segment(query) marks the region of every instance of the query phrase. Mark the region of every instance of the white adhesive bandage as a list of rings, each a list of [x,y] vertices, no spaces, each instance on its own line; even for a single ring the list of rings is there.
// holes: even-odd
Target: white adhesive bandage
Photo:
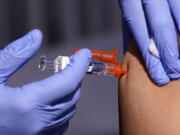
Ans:
[[[160,58],[159,52],[157,48],[153,39],[150,40],[149,50],[155,57]]]

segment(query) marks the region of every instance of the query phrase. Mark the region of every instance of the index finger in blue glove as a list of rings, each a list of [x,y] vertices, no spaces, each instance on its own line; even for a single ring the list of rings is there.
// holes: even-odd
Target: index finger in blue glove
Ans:
[[[92,55],[90,51],[87,49],[83,49],[71,57],[70,64],[61,72],[57,73],[52,76],[40,81],[30,84],[23,86],[23,89],[30,93],[31,95],[35,95],[34,97],[38,99],[41,99],[43,103],[51,103],[59,99],[65,98],[66,97],[73,92],[77,91],[77,90],[79,87],[81,82],[87,71],[88,66],[91,60]]]
[[[11,75],[28,61],[37,51],[40,47],[42,39],[42,33],[38,30],[34,30],[30,32],[23,37],[11,43],[7,46],[6,45],[5,49],[0,51],[0,83],[4,83]]]
[[[143,9],[142,5],[141,0],[120,0],[120,5],[122,10],[124,22],[128,24],[127,25],[131,31],[133,36],[135,39],[139,48],[145,63],[147,69],[149,74],[154,81],[159,85],[163,85],[169,82],[169,78],[164,70],[160,60],[153,56],[149,51],[149,47],[150,41],[149,37],[148,30]],[[126,29],[125,27],[124,30]]]
[[[171,11],[173,16],[176,23],[176,25],[179,31],[179,35],[180,33],[180,1],[178,0],[168,0],[170,8]]]
[[[176,79],[180,78],[180,69],[179,52],[178,45],[177,36],[174,23],[172,18],[168,3],[166,0],[143,0],[143,4],[146,12],[148,23],[149,21],[150,28],[153,38],[155,41],[157,48],[159,51],[161,61],[166,72],[168,76],[172,79]]]

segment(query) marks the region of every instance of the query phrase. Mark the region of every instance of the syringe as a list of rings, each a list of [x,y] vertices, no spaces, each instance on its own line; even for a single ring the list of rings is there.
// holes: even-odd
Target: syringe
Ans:
[[[115,76],[119,78],[120,77],[124,74],[126,73],[126,71],[122,69],[123,68],[119,65],[108,63],[100,62],[92,60],[89,66],[88,67],[87,73],[90,74],[102,75]],[[54,61],[48,60],[47,60],[45,56],[41,56],[40,61],[39,67],[43,72],[46,69],[51,69],[55,71],[53,72],[59,72],[63,70],[67,67],[70,62],[70,61],[69,57],[65,56],[58,56]]]
[[[110,52],[98,50],[91,50],[93,57],[93,59],[99,60],[99,61],[108,63],[117,64],[118,64],[118,60],[117,56],[118,54],[118,50],[113,50]],[[80,49],[77,48],[73,50],[74,53],[78,52]]]

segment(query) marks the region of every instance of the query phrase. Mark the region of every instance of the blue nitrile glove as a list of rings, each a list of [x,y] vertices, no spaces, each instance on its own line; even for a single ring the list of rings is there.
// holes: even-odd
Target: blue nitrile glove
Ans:
[[[175,23],[179,32],[180,32],[180,0],[119,0],[122,11],[123,17],[124,29],[126,32],[126,36],[129,36],[132,32],[132,36],[136,41],[141,53],[145,63],[148,71],[151,77],[158,85],[162,85],[166,84],[171,80],[176,79],[180,79],[180,65],[179,56],[178,43],[176,30]],[[159,52],[159,58],[155,57],[149,50],[150,38],[154,40],[157,48]],[[129,38],[129,37],[126,37],[126,41]],[[172,20],[174,16],[174,21]]]
[[[50,77],[43,80],[15,88],[12,88],[6,85],[6,82],[9,77],[32,57],[36,53],[40,46],[42,38],[42,33],[38,30],[34,30],[29,33],[20,39],[14,42],[7,46],[4,50],[0,51],[0,134],[3,135],[59,135],[63,134],[66,130],[68,126],[68,121],[72,118],[75,113],[76,105],[80,95],[80,86],[82,79],[86,73],[89,64],[91,60],[91,54],[89,50],[85,49],[81,50],[76,54],[71,57],[71,61],[68,67],[67,67],[61,72],[55,74]]]

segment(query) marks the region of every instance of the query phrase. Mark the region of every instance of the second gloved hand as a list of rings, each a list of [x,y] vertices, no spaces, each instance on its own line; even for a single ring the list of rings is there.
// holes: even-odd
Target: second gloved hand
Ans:
[[[6,82],[9,77],[18,69],[23,65],[36,53],[40,46],[42,38],[42,33],[38,30],[34,30],[29,33],[20,39],[14,42],[7,46],[4,50],[0,51],[0,134],[5,135],[59,135],[64,133],[67,129],[69,120],[73,117],[75,113],[76,105],[80,95],[80,85],[83,78],[86,73],[89,64],[91,60],[91,54],[89,50],[85,49],[81,50],[76,54],[71,57],[71,61],[69,66],[63,71],[43,80],[22,86],[21,87],[13,88],[6,86]]]
[[[171,80],[180,79],[180,66],[179,53],[177,36],[176,29],[180,32],[180,0],[120,0],[120,5],[122,10],[125,36],[125,42],[131,38],[129,37],[133,37],[136,41],[141,53],[145,63],[150,76],[158,85],[162,85],[166,84]],[[157,48],[159,52],[160,58],[154,57],[149,50],[150,38],[154,40]],[[128,43],[124,43],[127,45]],[[129,34],[132,33],[132,35]]]

